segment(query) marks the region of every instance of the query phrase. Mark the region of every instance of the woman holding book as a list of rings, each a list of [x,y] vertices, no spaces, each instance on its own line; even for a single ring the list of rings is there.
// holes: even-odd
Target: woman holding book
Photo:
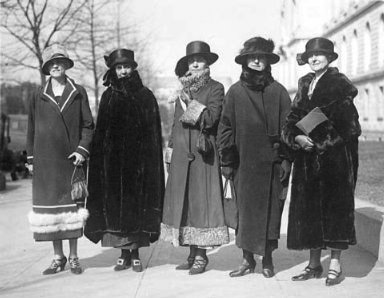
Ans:
[[[330,63],[337,59],[338,55],[334,51],[334,45],[330,40],[323,38],[313,38],[307,42],[305,52],[298,55],[298,64],[303,65],[308,63],[313,72],[307,74],[299,79],[298,90],[282,133],[282,138],[294,151],[294,164],[292,176],[291,200],[289,216],[287,245],[289,249],[301,250],[310,249],[309,263],[302,273],[292,278],[295,282],[321,277],[323,269],[320,261],[322,249],[331,249],[331,259],[325,285],[330,286],[340,283],[342,271],[340,260],[341,251],[356,243],[354,224],[354,192],[357,178],[358,158],[358,137],[361,133],[358,114],[352,99],[359,93],[346,76],[333,67],[329,67]]]

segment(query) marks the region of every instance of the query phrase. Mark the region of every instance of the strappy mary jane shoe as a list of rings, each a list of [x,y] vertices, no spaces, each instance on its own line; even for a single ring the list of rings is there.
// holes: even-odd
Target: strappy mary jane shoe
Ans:
[[[67,259],[64,255],[62,258],[58,259],[53,259],[50,266],[46,269],[44,270],[42,274],[44,275],[48,275],[57,273],[63,271],[67,262]]]
[[[132,267],[133,271],[137,272],[141,272],[143,271],[142,264],[140,259],[132,259]]]
[[[69,258],[69,263],[71,272],[74,274],[81,274],[83,271],[81,266],[80,265],[79,259],[76,257],[74,258]]]
[[[230,277],[239,277],[245,275],[249,273],[253,273],[255,272],[256,262],[254,259],[253,262],[249,262],[245,259],[243,259],[243,261],[239,268],[229,273]]]
[[[121,258],[121,257],[117,259],[117,262],[114,268],[114,271],[118,271],[125,270],[131,267],[131,257]]]
[[[304,272],[296,276],[292,277],[292,281],[303,281],[314,278],[320,278],[322,274],[323,270],[322,266],[320,264],[319,266],[312,268],[308,266],[305,268]]]
[[[200,274],[204,272],[205,272],[206,268],[208,264],[208,260],[207,256],[206,258],[200,256],[196,256],[193,264],[189,271],[189,274],[192,275]]]
[[[188,257],[186,262],[179,265],[174,268],[177,270],[189,270],[193,265],[195,258],[195,257],[190,256]]]
[[[342,271],[339,272],[335,270],[331,269],[329,269],[327,279],[326,277],[325,285],[327,286],[331,286],[339,284],[342,280]]]

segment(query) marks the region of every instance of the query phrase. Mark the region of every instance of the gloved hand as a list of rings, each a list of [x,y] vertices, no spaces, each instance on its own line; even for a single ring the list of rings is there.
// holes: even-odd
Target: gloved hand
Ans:
[[[228,166],[223,166],[225,167],[221,167],[221,172],[222,174],[226,179],[233,180],[234,173],[234,169],[232,167]]]
[[[303,135],[299,135],[295,137],[295,142],[304,150],[308,152],[312,151],[314,148],[314,143],[312,139],[307,136]]]
[[[281,164],[280,179],[280,181],[283,185],[285,187],[288,185],[290,173],[291,171],[291,162],[290,162],[287,160],[283,160]]]

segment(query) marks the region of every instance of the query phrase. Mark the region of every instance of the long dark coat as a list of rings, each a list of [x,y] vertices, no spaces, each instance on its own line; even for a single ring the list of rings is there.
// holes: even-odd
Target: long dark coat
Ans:
[[[153,94],[148,88],[144,87],[136,70],[132,75],[131,83],[122,89],[111,86],[103,93],[100,104],[94,140],[91,148],[89,172],[89,195],[87,207],[90,213],[85,230],[85,235],[92,241],[96,243],[102,239],[104,233],[111,233],[115,235],[124,237],[131,233],[149,233],[151,243],[159,238],[164,191],[164,172],[162,150],[161,128],[158,104]]]
[[[201,117],[204,121],[204,126],[214,147],[214,153],[210,155],[208,159],[203,159],[202,155],[197,152],[196,144],[200,126],[188,127],[178,121],[184,112],[179,98],[176,101],[174,119],[169,147],[173,150],[165,196],[161,238],[166,241],[170,241],[175,245],[190,245],[211,246],[229,243],[228,230],[224,223],[222,200],[222,185],[219,167],[216,140],[217,128],[221,113],[224,94],[224,86],[220,83],[211,79],[208,83],[197,92],[192,94],[194,99],[206,106],[206,110],[202,112]],[[190,163],[187,156],[190,149],[196,158]]]
[[[285,88],[275,80],[262,91],[250,90],[242,81],[238,82],[231,86],[226,95],[223,114],[219,126],[218,141],[222,166],[232,166],[235,170],[234,183],[237,196],[237,202],[239,214],[239,221],[236,233],[236,243],[238,247],[265,256],[266,240],[279,239],[281,215],[284,203],[283,192],[283,186],[280,180],[280,165],[283,156],[279,136],[286,116],[289,112],[291,101]]]
[[[322,248],[330,242],[336,242],[350,244],[356,244],[354,224],[354,193],[357,174],[358,160],[358,137],[361,133],[358,117],[358,113],[353,103],[353,99],[357,94],[357,90],[345,76],[338,72],[337,68],[329,68],[319,80],[310,99],[307,97],[309,86],[315,74],[310,72],[299,80],[299,88],[282,135],[284,140],[295,152],[292,176],[291,201],[290,205],[288,231],[288,249],[311,249]],[[326,150],[308,152],[301,150],[294,140],[297,135],[304,134],[294,125],[311,110],[319,106],[329,119],[329,123],[314,132],[310,137],[317,140],[317,146]]]
[[[71,179],[74,169],[72,161],[68,160],[68,156],[75,151],[87,158],[93,134],[94,124],[85,89],[77,84],[68,77],[67,82],[61,100],[57,103],[51,90],[51,78],[42,86],[30,101],[27,138],[27,152],[29,162],[33,162],[34,169],[33,180],[33,210],[29,215],[29,219],[35,240],[52,240],[74,238],[81,236],[81,229],[84,225],[87,214],[84,208],[78,209],[71,197]]]

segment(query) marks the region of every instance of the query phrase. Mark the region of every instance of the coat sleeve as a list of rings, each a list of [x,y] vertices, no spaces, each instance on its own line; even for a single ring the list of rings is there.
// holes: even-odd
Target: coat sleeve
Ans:
[[[39,92],[40,91],[36,91],[30,99],[29,105],[28,116],[27,140],[27,162],[30,164],[34,163],[33,162],[34,141],[35,131],[35,107],[36,97],[38,96]]]
[[[173,150],[173,143],[175,127],[176,119],[176,113],[178,108],[182,108],[180,106],[180,99],[176,99],[175,104],[175,106],[173,118],[173,122],[172,124],[170,136],[168,141],[168,145],[166,149],[165,150],[165,160],[163,160],[167,163],[171,163],[172,156]]]
[[[81,106],[81,138],[77,148],[76,152],[81,154],[86,158],[90,157],[89,156],[90,147],[94,131],[94,123],[92,115],[89,104],[88,97],[84,88],[81,88],[80,91],[82,97]]]
[[[239,161],[237,148],[235,142],[235,135],[236,131],[235,120],[235,99],[232,94],[232,90],[230,89],[227,94],[224,101],[223,112],[218,127],[217,144],[220,158],[220,162],[221,166],[230,166],[235,168]]]
[[[221,115],[224,97],[224,88],[222,84],[218,83],[213,86],[210,94],[206,108],[201,115],[201,119],[200,123],[204,126],[204,129],[208,131],[212,131],[216,134],[216,129],[220,120]]]
[[[300,87],[302,83],[300,78],[298,85],[299,86],[298,91],[292,104],[289,112],[287,116],[282,130],[281,137],[284,143],[292,150],[299,150],[300,146],[295,142],[295,137],[304,133],[296,126],[296,123],[304,117],[307,112],[303,109],[300,108],[299,100],[301,97],[301,91]]]
[[[288,115],[290,113],[291,107],[291,100],[289,95],[286,89],[284,88],[283,87],[280,97],[280,120],[279,118],[280,127],[281,131],[283,128]],[[292,161],[293,160],[293,156],[292,150],[285,142],[281,141],[280,143],[279,158],[284,159]]]

